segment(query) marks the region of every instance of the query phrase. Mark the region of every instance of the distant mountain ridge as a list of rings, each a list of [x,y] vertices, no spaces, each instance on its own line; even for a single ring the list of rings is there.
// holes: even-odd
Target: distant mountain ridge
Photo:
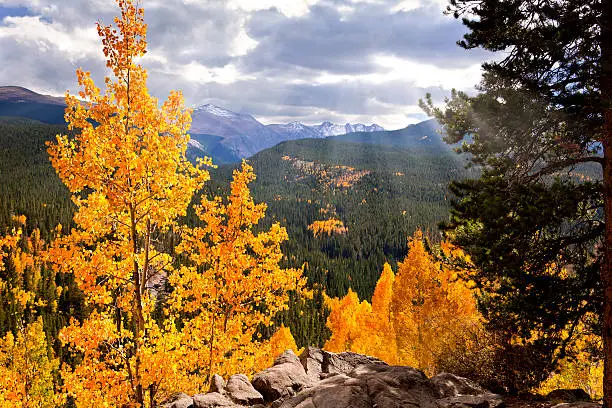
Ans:
[[[297,122],[293,122],[286,124],[278,124],[264,125],[249,114],[238,113],[210,104],[206,104],[194,109],[192,116],[192,126],[190,132],[194,135],[215,135],[224,138],[217,142],[231,152],[238,158],[250,157],[260,151],[273,146],[283,141],[310,138],[321,138],[355,132],[364,132],[385,131],[381,126],[374,124],[370,125],[354,124],[337,125],[330,122],[324,122],[319,125],[310,126]],[[195,143],[192,143],[192,148],[196,147]],[[203,144],[202,139],[197,142]]]
[[[236,162],[284,141],[308,138],[322,138],[354,132],[368,132],[385,131],[382,127],[375,124],[369,125],[348,123],[341,125],[325,122],[319,125],[310,126],[295,122],[280,124],[264,125],[249,114],[235,112],[210,104],[195,107],[192,114],[191,139],[188,153],[191,157],[212,156],[214,161],[219,163]],[[16,86],[0,86],[0,116],[21,117],[35,120],[49,124],[64,124],[64,98],[42,95],[28,89]]]
[[[22,103],[33,102],[65,106],[65,102],[63,97],[57,97],[39,94],[26,88],[17,86],[0,86],[0,101],[5,102]]]
[[[31,119],[50,124],[64,124],[64,110],[65,104],[63,98],[39,94],[23,87],[13,86],[0,86],[0,116],[20,117]]]
[[[432,152],[451,152],[454,146],[444,142],[443,137],[443,127],[434,119],[430,119],[425,121],[410,125],[402,129],[390,131],[356,132],[335,136],[330,138],[338,141],[366,143],[405,149],[414,149]]]

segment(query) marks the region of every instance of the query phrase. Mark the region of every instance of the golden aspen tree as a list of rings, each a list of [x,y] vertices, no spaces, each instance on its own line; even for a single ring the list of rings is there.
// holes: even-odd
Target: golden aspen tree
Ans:
[[[84,294],[86,307],[93,312],[83,321],[72,320],[60,333],[60,340],[82,356],[81,362],[75,369],[63,368],[63,378],[66,390],[75,400],[78,407],[107,406],[153,406],[170,390],[177,387],[180,344],[176,326],[171,319],[159,323],[151,316],[156,302],[149,290],[151,283],[170,272],[174,257],[159,244],[159,237],[177,226],[177,218],[185,215],[193,194],[208,177],[208,173],[185,159],[191,113],[184,109],[182,93],[172,91],[160,109],[157,99],[149,95],[146,84],[147,73],[137,60],[146,53],[144,10],[129,0],[117,0],[121,14],[108,26],[98,23],[98,33],[102,40],[104,54],[112,76],[105,78],[106,91],[101,92],[87,71],[77,70],[81,101],[74,95],[66,94],[66,120],[73,135],[60,135],[48,149],[52,163],[62,181],[69,189],[76,207],[74,221],[76,226],[68,235],[56,240],[49,253],[56,270],[73,274],[76,282]]]
[[[389,264],[385,263],[380,277],[377,283],[372,299],[372,312],[369,318],[367,329],[369,332],[367,336],[368,348],[366,354],[374,356],[388,363],[392,364],[396,363],[397,355],[395,336],[391,311],[391,305],[393,294],[393,286],[395,279],[395,275]]]
[[[392,321],[395,331],[399,363],[414,366],[430,373],[434,370],[435,356],[449,344],[447,338],[461,332],[463,326],[478,321],[475,300],[465,282],[458,278],[455,271],[442,265],[424,248],[422,232],[417,231],[409,242],[409,251],[407,257],[400,263],[393,287],[393,296],[391,304]]]
[[[53,375],[58,368],[58,360],[54,358],[48,345],[41,317],[36,317],[36,308],[48,307],[51,312],[56,308],[56,304],[49,304],[37,294],[42,282],[43,254],[45,247],[38,230],[34,230],[28,237],[24,232],[26,221],[24,215],[13,218],[15,226],[6,236],[0,238],[0,295],[4,300],[3,313],[9,313],[9,325],[13,328],[0,341],[0,406],[5,407],[49,408],[61,406],[64,401],[63,394],[55,392]]]
[[[348,292],[342,299],[325,297],[325,303],[330,310],[330,313],[327,320],[327,326],[331,330],[332,334],[329,340],[325,343],[324,348],[329,351],[336,352],[352,351],[360,353],[365,353],[368,348],[367,342],[369,341],[366,328],[372,309],[370,305],[367,301],[360,301],[356,293],[350,288]]]
[[[477,312],[474,298],[468,284],[458,277],[458,271],[439,262],[425,248],[421,231],[417,231],[409,242],[408,256],[399,265],[398,274],[394,274],[389,264],[385,264],[375,289],[371,305],[366,301],[361,301],[351,289],[344,298],[326,298],[326,303],[331,310],[326,324],[333,334],[324,347],[330,351],[352,351],[374,356],[391,364],[409,365],[423,369],[431,373],[435,370],[434,364],[439,353],[452,345],[454,337],[467,327],[480,324],[480,316]],[[445,256],[463,256],[460,250],[443,243],[440,249],[447,252]]]
[[[333,234],[342,235],[347,233],[348,231],[347,227],[345,227],[343,222],[335,218],[329,218],[331,219],[315,221],[307,227],[312,231],[315,238],[321,237],[324,235],[330,236]]]
[[[10,331],[4,338],[0,339],[0,407],[50,408],[62,406],[64,399],[61,393],[56,393],[54,389],[53,372],[58,369],[59,363],[57,359],[49,358],[47,341],[43,328],[42,318],[38,318],[36,321],[20,327],[15,337]]]
[[[583,389],[590,395],[593,400],[600,400],[603,396],[603,382],[604,372],[603,361],[592,355],[592,350],[600,346],[602,340],[601,337],[593,334],[582,334],[568,347],[572,353],[572,358],[566,357],[561,358],[556,370],[542,383],[534,391],[540,394],[545,395],[556,389]],[[580,323],[576,329],[579,333],[584,330],[584,324]]]
[[[397,358],[395,335],[391,315],[391,303],[393,291],[394,274],[389,264],[385,263],[384,267],[375,289],[371,305],[366,301],[359,301],[356,293],[351,290],[341,299],[331,298],[326,297],[326,304],[330,309],[330,314],[327,321],[327,326],[332,332],[331,337],[323,347],[328,350],[336,352],[351,351],[373,356],[392,364],[396,362]]]
[[[255,232],[254,228],[265,215],[266,204],[255,204],[247,185],[255,179],[252,167],[243,161],[241,168],[234,171],[230,194],[227,199],[202,197],[200,205],[196,206],[196,213],[204,225],[183,229],[182,240],[176,250],[190,261],[171,276],[170,283],[174,289],[169,300],[169,314],[187,314],[190,318],[184,321],[183,339],[187,352],[185,367],[192,376],[192,382],[204,387],[209,377],[216,373],[225,377],[239,371],[249,375],[255,371],[258,359],[265,358],[263,343],[257,336],[258,327],[272,325],[272,319],[277,312],[288,309],[289,291],[301,292],[305,284],[301,269],[282,269],[279,264],[283,258],[280,246],[287,238],[286,230],[275,222],[268,231]]]

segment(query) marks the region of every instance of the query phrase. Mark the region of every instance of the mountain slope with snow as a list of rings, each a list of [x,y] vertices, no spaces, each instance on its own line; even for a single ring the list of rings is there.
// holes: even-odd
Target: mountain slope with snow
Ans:
[[[325,122],[320,125],[310,126],[297,122],[293,122],[286,124],[278,124],[264,125],[248,114],[238,113],[213,105],[207,104],[194,109],[192,116],[192,125],[190,133],[195,134],[216,135],[222,137],[218,142],[225,150],[229,151],[238,158],[246,158],[284,141],[309,138],[321,138],[355,132],[364,132],[383,131],[382,127],[374,124],[369,126],[361,124],[353,124],[337,125],[330,122]]]
[[[339,125],[328,122],[312,126],[296,123],[264,125],[249,114],[235,112],[207,103],[194,109],[192,115],[192,125],[189,132],[192,136],[188,152],[190,157],[210,156],[219,163],[240,161],[240,159],[250,157],[259,152],[285,141],[299,139],[322,138],[356,132],[373,132],[385,130],[377,125],[349,124]],[[22,87],[14,86],[0,86],[0,116],[22,117],[50,124],[65,124],[64,115],[65,104],[63,98],[43,95]]]

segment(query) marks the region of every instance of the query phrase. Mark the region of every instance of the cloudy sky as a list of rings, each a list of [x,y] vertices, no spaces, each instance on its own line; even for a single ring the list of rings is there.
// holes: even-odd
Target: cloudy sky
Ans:
[[[149,89],[156,96],[164,99],[170,89],[183,89],[188,105],[193,106],[210,103],[239,112],[248,112],[266,124],[294,121],[313,124],[328,120],[339,123],[377,123],[389,129],[397,129],[426,118],[416,104],[429,91],[439,101],[453,88],[471,91],[480,78],[480,64],[490,56],[479,50],[468,52],[455,45],[465,31],[460,22],[442,13],[447,3],[440,0],[142,0],[148,27],[148,53],[143,62],[149,73]],[[96,20],[109,25],[117,11],[114,0],[0,0],[0,85],[20,85],[45,94],[61,95],[67,90],[76,91],[75,68],[81,67],[92,72],[100,87],[105,73],[103,56],[95,27]]]

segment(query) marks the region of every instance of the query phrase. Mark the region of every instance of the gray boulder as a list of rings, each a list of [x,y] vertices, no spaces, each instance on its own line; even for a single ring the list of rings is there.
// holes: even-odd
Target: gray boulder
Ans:
[[[387,366],[386,363],[374,357],[367,356],[351,352],[334,353],[324,352],[323,355],[322,372],[326,374],[341,373],[349,373],[359,366],[366,365],[378,365]]]
[[[552,401],[571,403],[574,402],[590,402],[591,400],[590,396],[585,390],[581,389],[557,389],[550,392],[546,397],[548,399]]]
[[[238,374],[230,377],[225,388],[226,394],[230,399],[236,403],[246,405],[262,404],[264,401],[262,394],[255,390],[249,381],[247,376],[243,374]]]
[[[264,397],[265,401],[269,402],[295,395],[303,389],[313,386],[315,382],[307,375],[299,359],[291,350],[287,350],[276,359],[273,366],[257,374],[253,377],[252,384],[255,389]]]
[[[224,395],[225,393],[225,388],[226,384],[224,380],[220,375],[216,374],[215,373],[211,379],[209,390],[210,393],[215,392]]]
[[[386,363],[374,357],[367,356],[351,352],[333,353],[312,347],[306,347],[300,356],[300,360],[308,376],[312,379],[316,381],[327,377],[331,374],[335,374],[342,373],[347,374],[359,366],[372,364],[387,365]]]
[[[499,395],[488,393],[487,394],[477,395],[461,395],[443,398],[436,401],[439,408],[502,408],[506,405]]]
[[[193,398],[185,393],[177,393],[167,398],[161,407],[168,408],[193,408]]]
[[[371,364],[360,366],[347,374],[342,373],[333,375],[321,381],[311,388],[304,390],[294,397],[286,399],[279,408],[368,408],[372,407],[383,408],[396,408],[408,406],[415,408],[437,408],[436,401],[438,396],[436,390],[421,371],[408,367],[399,367],[376,364]]]
[[[466,378],[457,376],[449,373],[440,373],[431,378],[430,381],[436,388],[442,398],[451,397],[455,397],[461,395],[479,395],[489,393],[487,391],[474,382]]]
[[[216,392],[204,394],[197,394],[193,396],[193,408],[213,408],[222,407],[237,408],[241,405],[234,404],[231,400],[224,396]]]

